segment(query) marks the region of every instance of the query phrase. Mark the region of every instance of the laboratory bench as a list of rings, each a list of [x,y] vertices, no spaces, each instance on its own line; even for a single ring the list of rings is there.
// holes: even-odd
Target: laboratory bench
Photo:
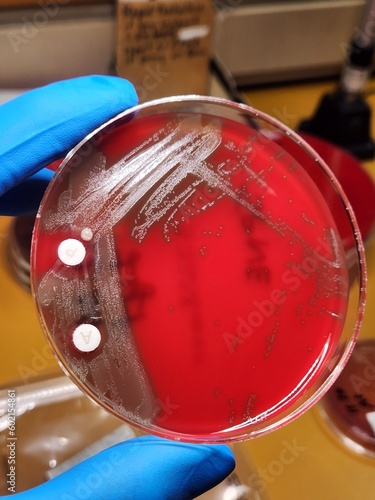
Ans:
[[[297,420],[267,435],[234,446],[248,461],[247,483],[261,495],[266,491],[270,500],[315,500],[320,498],[330,500],[362,500],[375,499],[375,460],[359,456],[349,451],[341,444],[327,427],[320,413],[318,404]],[[1,333],[2,341],[0,371],[0,386],[11,388],[16,383],[30,382],[37,377],[60,374],[60,370],[43,335],[31,295],[16,282],[7,263],[9,230],[13,220],[8,217],[0,217],[0,269]],[[243,92],[245,100],[254,107],[273,116],[292,128],[296,128],[301,119],[311,116],[321,96],[336,85],[332,80],[249,89]],[[375,237],[366,244],[368,275],[367,307],[359,338],[375,337]],[[365,161],[364,167],[375,179],[375,161]],[[375,95],[371,94],[372,85],[375,90],[375,82],[369,86],[368,101],[375,111]],[[263,496],[258,497],[254,494],[251,498],[255,500]],[[375,200],[368,200],[369,204]]]

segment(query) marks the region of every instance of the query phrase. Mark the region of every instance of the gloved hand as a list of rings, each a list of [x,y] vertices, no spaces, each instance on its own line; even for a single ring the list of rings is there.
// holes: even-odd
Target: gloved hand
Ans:
[[[38,208],[40,200],[53,173],[43,168],[55,160],[63,158],[65,154],[90,132],[109,119],[127,108],[137,104],[137,96],[132,85],[123,79],[113,77],[91,76],[58,82],[26,93],[2,105],[0,111],[0,214],[9,215],[30,212]]]
[[[104,122],[137,102],[137,97],[133,87],[127,81],[113,77],[91,76],[56,83],[26,93],[0,107],[0,215],[11,215],[36,211],[46,186],[54,173],[44,168],[53,161],[64,157],[66,153],[90,132]],[[62,500],[85,499],[108,500],[145,500],[190,499],[204,492],[223,480],[234,469],[234,458],[229,448],[223,445],[193,445],[170,441],[154,437],[141,437],[124,442],[96,455],[59,476],[38,487],[15,496],[24,500]]]
[[[21,500],[74,500],[78,499],[93,500],[175,500],[192,499],[214,486],[230,473],[234,465],[233,457],[229,448],[224,445],[194,445],[170,441],[151,436],[137,437],[114,446],[77,465],[71,469],[42,485],[25,492],[11,496]]]

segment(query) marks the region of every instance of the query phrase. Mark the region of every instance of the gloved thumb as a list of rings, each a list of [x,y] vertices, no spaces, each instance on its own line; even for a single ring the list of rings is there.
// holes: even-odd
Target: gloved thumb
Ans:
[[[210,489],[224,479],[233,469],[235,464],[231,450],[226,445],[195,445],[171,441],[151,436],[143,436],[114,446],[81,463],[46,483],[23,493],[16,494],[17,498],[24,500],[86,500],[90,499],[101,500],[184,500],[192,499]]]

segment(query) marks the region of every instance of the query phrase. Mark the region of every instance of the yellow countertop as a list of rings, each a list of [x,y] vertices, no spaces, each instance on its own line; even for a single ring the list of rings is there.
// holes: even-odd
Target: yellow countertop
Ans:
[[[50,372],[60,372],[58,365],[44,337],[30,293],[23,289],[14,279],[8,260],[8,245],[10,228],[12,223],[12,217],[0,217],[0,308],[2,319],[0,327],[0,333],[2,340],[2,345],[0,353],[0,386],[5,387],[15,381],[22,381],[26,383],[34,377],[38,377]]]
[[[249,472],[247,482],[260,492],[267,489],[270,500],[310,500],[323,499],[332,500],[375,499],[375,461],[355,456],[342,447],[325,427],[316,407],[294,422],[271,434],[236,446],[249,456],[258,475]],[[0,386],[9,388],[14,380],[26,380],[44,373],[60,371],[44,338],[30,294],[22,289],[12,278],[7,263],[6,252],[9,228],[12,218],[0,217],[0,298],[2,318],[1,327],[2,344],[0,370]],[[277,118],[294,129],[302,118],[310,117],[321,95],[332,87],[333,83],[303,84],[248,91],[246,97],[251,105]],[[361,333],[362,338],[375,336],[375,237],[367,247],[368,275],[368,303]],[[367,162],[365,168],[375,177],[375,162]],[[375,96],[370,95],[369,101],[375,110]]]

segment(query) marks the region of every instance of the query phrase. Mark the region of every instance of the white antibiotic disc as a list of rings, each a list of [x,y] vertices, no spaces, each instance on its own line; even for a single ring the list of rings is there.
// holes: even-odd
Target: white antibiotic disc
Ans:
[[[86,255],[86,251],[83,243],[76,239],[70,239],[65,240],[61,242],[58,248],[58,256],[61,261],[65,264],[69,266],[76,266],[82,263]]]
[[[75,346],[79,351],[84,352],[91,352],[95,350],[100,344],[101,340],[101,334],[98,328],[90,324],[81,324],[74,330],[73,335],[73,342]]]

